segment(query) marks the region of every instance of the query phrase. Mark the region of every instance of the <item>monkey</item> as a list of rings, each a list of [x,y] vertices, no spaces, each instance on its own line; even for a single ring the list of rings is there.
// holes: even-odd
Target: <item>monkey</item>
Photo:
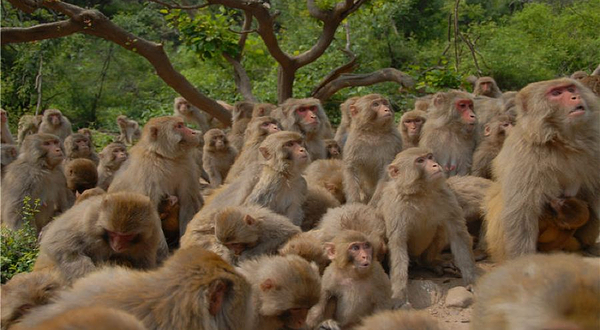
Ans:
[[[305,175],[308,186],[319,186],[327,189],[342,205],[346,202],[345,192],[344,194],[343,175],[342,169],[344,164],[341,160],[333,159],[329,159],[327,160],[318,160],[311,163],[305,170]]]
[[[227,206],[251,205],[255,204],[266,207],[277,213],[288,217],[295,225],[300,226],[304,217],[302,207],[306,199],[307,184],[301,174],[310,160],[309,154],[303,145],[302,135],[295,132],[283,131],[268,135],[266,139],[260,145],[259,150],[261,159],[259,163],[245,169],[240,176],[230,183],[221,187],[207,199],[207,203],[197,216]]]
[[[586,224],[590,216],[588,204],[576,198],[571,197],[567,198],[556,198],[551,200],[546,207],[539,220],[539,233],[537,245],[538,250],[544,252],[559,250],[572,251],[577,251],[581,250],[580,243],[572,236],[576,229]]]
[[[203,150],[203,167],[209,177],[210,186],[215,189],[222,184],[224,179],[226,178],[229,170],[234,162],[237,155],[237,150],[230,143],[227,137],[223,131],[215,128],[207,131],[204,135],[205,144]]]
[[[110,185],[111,184],[115,174],[128,158],[128,154],[126,146],[120,142],[114,142],[107,145],[99,154],[99,164],[97,168],[98,176],[98,182],[97,187],[107,190]]]
[[[304,232],[291,237],[279,250],[279,254],[284,256],[289,255],[297,255],[310,262],[314,262],[318,266],[319,272],[322,275],[325,269],[331,263],[325,251],[323,242],[310,233]]]
[[[498,179],[489,190],[485,201],[486,240],[492,260],[500,261],[535,252],[539,233],[539,220],[544,208],[551,198],[561,196],[578,198],[589,205],[589,221],[575,231],[574,236],[584,249],[594,244],[600,231],[597,207],[600,200],[600,173],[597,169],[600,157],[600,105],[589,89],[585,88],[576,80],[564,78],[529,84],[518,93],[515,100],[518,113],[517,122],[506,139],[502,148],[492,164],[493,177]]]
[[[253,102],[245,101],[235,102],[234,108],[232,114],[232,127],[227,137],[231,144],[236,150],[240,150],[244,144],[244,135],[249,122],[251,120],[254,106],[255,105]]]
[[[328,209],[339,207],[341,204],[332,193],[325,188],[318,185],[313,186],[307,185],[306,199],[303,205],[304,218],[300,227],[303,231],[307,231],[313,229],[321,219]]]
[[[473,99],[468,93],[457,91],[436,93],[432,101],[432,108],[429,113],[427,122],[424,124],[420,141],[418,146],[432,150],[434,156],[437,161],[442,167],[447,176],[462,175],[469,175],[476,141],[474,137],[477,118],[473,110]]]
[[[72,129],[70,121],[64,116],[60,110],[56,109],[47,109],[43,112],[43,116],[39,126],[38,133],[42,133],[53,134],[59,137],[61,141],[65,141],[66,137],[72,134]]]
[[[394,123],[393,111],[387,99],[378,94],[369,94],[358,99],[348,108],[352,118],[352,122],[346,143],[343,152],[343,165],[344,188],[347,202],[357,202],[368,203],[374,193],[379,180],[384,176],[384,166],[390,162],[396,154],[402,150],[402,139]],[[378,152],[373,153],[374,149]]]
[[[186,123],[190,123],[195,124],[198,129],[203,133],[207,132],[210,128],[206,114],[202,111],[188,102],[185,98],[181,97],[176,97],[174,100],[174,116],[180,117],[184,119]]]
[[[277,107],[276,105],[268,103],[255,103],[253,108],[251,117],[254,118],[259,117],[270,116],[271,112]]]
[[[215,254],[198,247],[177,250],[165,263],[161,268],[149,271],[135,270],[122,267],[109,267],[94,273],[78,281],[68,290],[62,292],[53,304],[35,310],[23,320],[23,325],[31,327],[64,312],[78,308],[91,306],[96,307],[109,307],[127,312],[143,322],[148,329],[166,330],[177,329],[198,329],[202,330],[219,329],[247,329],[248,325],[254,323],[251,288],[247,280],[232,267]]]
[[[425,95],[427,96],[421,97],[416,99],[414,105],[414,110],[419,110],[424,112],[427,113],[431,104],[432,98],[433,100],[433,95]]]
[[[325,270],[322,280],[321,295],[320,302],[310,310],[307,323],[313,327],[325,320],[332,319],[342,328],[347,328],[358,324],[361,318],[381,310],[385,310],[391,308],[391,282],[380,263],[374,260],[375,249],[372,242],[363,234],[357,231],[343,231],[333,241],[325,243],[325,248],[331,263]]]
[[[324,139],[330,126],[328,119],[319,100],[314,98],[296,99],[291,98],[287,100],[276,109],[271,112],[271,116],[278,120],[284,129],[290,131],[298,132],[302,134],[309,154],[312,160],[322,159],[326,159],[326,151],[323,139]]]
[[[395,308],[407,303],[406,287],[408,276],[409,258],[419,258],[427,265],[432,265],[449,240],[455,263],[461,271],[465,286],[471,284],[475,278],[475,266],[471,240],[462,211],[454,194],[448,187],[442,168],[435,160],[431,152],[422,148],[410,148],[399,153],[387,168],[390,179],[383,187],[383,196],[376,207],[383,213],[386,226],[386,232],[390,254],[390,275]]]
[[[57,136],[51,134],[40,133],[26,136],[20,149],[19,157],[6,167],[1,187],[2,204],[2,222],[11,229],[17,229],[21,227],[23,221],[21,213],[25,196],[31,197],[31,201],[40,200],[39,212],[35,213],[33,227],[39,232],[50,221],[55,214],[66,211],[74,203],[74,196],[68,188],[61,164],[64,156],[60,140]]]
[[[355,102],[361,97],[355,96],[350,98],[343,102],[340,106],[341,120],[336,132],[334,139],[338,142],[339,146],[343,149],[347,139],[351,123],[352,118],[349,111],[349,106]]]
[[[23,115],[19,120],[18,127],[17,144],[21,145],[25,137],[29,135],[37,133],[42,120],[42,115],[35,116],[33,115]]]
[[[476,97],[477,96],[481,95],[493,98],[498,98],[502,96],[502,93],[499,88],[495,80],[491,77],[481,77],[477,79],[473,93]]]
[[[88,128],[82,128],[77,130],[77,133],[85,136],[89,139],[90,143],[90,148],[93,148],[93,140],[92,131]]]
[[[83,201],[91,197],[105,194],[106,192],[104,189],[97,187],[89,189],[88,189],[84,191],[80,194],[76,196],[75,204],[81,203]]]
[[[421,134],[422,126],[426,121],[427,117],[427,113],[423,111],[419,110],[413,110],[407,112],[403,114],[398,125],[398,129],[401,133],[402,138],[403,148],[406,149],[413,147],[418,147]]]
[[[582,78],[580,81],[583,85],[590,89],[597,97],[600,97],[600,75],[590,75],[590,76]]]
[[[120,135],[117,140],[118,141],[128,145],[133,145],[134,139],[137,140],[141,137],[141,132],[137,121],[130,119],[124,115],[119,115],[116,119],[117,124],[119,128]]]
[[[189,224],[185,234],[181,236],[180,245],[181,248],[187,248],[195,246],[211,251],[217,254],[230,264],[237,264],[237,259],[230,249],[222,244],[216,239],[215,232],[215,226],[216,218],[227,206],[210,212],[199,212]]]
[[[192,150],[196,149],[200,138],[199,134],[185,126],[182,119],[178,117],[169,116],[150,119],[144,127],[141,139],[130,151],[131,155],[124,167],[116,173],[112,182],[108,188],[108,192],[126,191],[138,192],[149,197],[157,207],[164,195],[178,196],[180,206],[179,217],[179,229],[180,235],[184,235],[187,224],[203,205],[203,199],[200,193],[199,171]]]
[[[263,256],[243,262],[238,269],[243,276],[249,281],[252,288],[252,301],[255,308],[255,322],[253,327],[246,324],[244,328],[268,330],[274,330],[283,328],[302,329],[306,324],[306,317],[310,308],[318,303],[321,283],[317,267],[296,255],[289,255],[285,256]]]
[[[591,75],[600,76],[600,63],[594,70]]]
[[[342,159],[342,150],[337,141],[333,139],[327,139],[325,140],[324,140],[327,156],[326,154],[326,159]]]
[[[68,330],[72,329],[85,330],[111,330],[115,329],[126,330],[145,330],[147,329],[142,322],[130,314],[123,311],[107,307],[84,307],[73,309],[57,315],[43,322],[31,330]]]
[[[277,132],[282,131],[282,128],[278,121],[271,117],[266,116],[264,117],[256,117],[250,120],[247,127],[244,138],[244,144],[242,148],[239,152],[237,158],[231,167],[225,180],[225,183],[229,183],[235,179],[245,168],[250,167],[259,161],[260,155],[258,149],[260,145],[268,135]]]
[[[588,76],[587,72],[583,71],[577,71],[570,75],[570,77],[571,79],[580,80],[583,78]]]
[[[86,136],[82,134],[78,133],[73,133],[65,138],[64,143],[65,152],[66,154],[64,162],[65,165],[74,159],[85,158],[90,160],[97,166],[99,163],[99,158],[92,146],[90,139]]]
[[[600,282],[597,277],[600,272],[600,265],[597,258],[590,260],[571,254],[560,254],[547,255],[540,254],[524,255],[498,266],[481,278],[475,289],[475,302],[471,319],[471,329],[528,329],[597,329],[600,325]]]
[[[1,145],[0,143],[0,150],[1,154],[0,158],[1,168],[1,176],[4,177],[5,169],[5,167],[17,159],[19,151],[17,145],[10,144],[6,144],[2,143]]]
[[[179,243],[179,220],[178,220],[180,205],[177,196],[173,196],[165,195],[161,200],[158,206],[158,211],[161,222],[161,227],[166,239],[167,244],[170,249],[174,249],[178,247]]]
[[[41,272],[21,273],[17,274],[6,283],[2,285],[1,292],[1,326],[2,330],[8,329],[19,322],[33,308],[50,303],[52,298],[56,296],[58,292],[66,286],[66,282],[60,277],[58,273],[51,271],[39,271]]]
[[[386,330],[442,330],[441,329],[437,321],[430,316],[428,312],[423,311],[405,310],[394,310],[390,311],[382,311],[362,319],[361,325],[355,328],[357,330],[371,330],[373,329]]]
[[[6,111],[4,109],[0,109],[0,143],[5,144],[14,144],[15,142],[11,134],[10,129],[8,125],[8,115]]]
[[[501,149],[504,141],[514,125],[514,118],[507,115],[498,115],[488,123],[484,125],[484,130],[483,139],[477,147],[473,155],[472,175],[488,179],[492,179],[492,170],[491,166],[493,159],[497,156]]]
[[[483,210],[486,192],[492,186],[493,181],[484,178],[473,176],[455,176],[447,179],[447,183],[450,189],[454,192],[458,202],[462,209],[465,218],[468,224],[477,221],[482,221],[484,215]]]
[[[278,249],[291,237],[301,232],[300,228],[292,223],[289,219],[281,215],[277,214],[266,208],[257,206],[237,206],[222,209],[215,216],[215,234],[217,241],[228,248],[234,255],[240,261],[266,254],[276,254]]]
[[[95,270],[105,263],[115,263],[142,269],[151,269],[157,266],[157,257],[160,253],[159,246],[164,239],[160,226],[160,220],[154,206],[148,197],[139,194],[126,192],[104,194],[91,197],[77,204],[52,222],[45,230],[40,242],[40,255],[36,263],[42,265],[52,265],[71,283],[76,279],[84,276]]]
[[[90,160],[86,158],[76,158],[67,163],[64,168],[64,174],[66,178],[68,188],[74,193],[76,192],[80,194],[89,189],[96,187],[98,180],[98,175],[96,165]]]

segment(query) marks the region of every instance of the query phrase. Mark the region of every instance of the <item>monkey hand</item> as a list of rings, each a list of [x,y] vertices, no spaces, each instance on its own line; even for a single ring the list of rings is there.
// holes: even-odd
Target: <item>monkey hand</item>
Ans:
[[[322,322],[316,329],[319,330],[341,330],[340,326],[339,325],[335,320],[329,319],[327,320]]]

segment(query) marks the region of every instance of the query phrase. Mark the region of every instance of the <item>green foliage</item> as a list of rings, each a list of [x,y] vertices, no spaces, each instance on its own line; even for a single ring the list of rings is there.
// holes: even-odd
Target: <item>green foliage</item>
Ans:
[[[35,214],[39,212],[40,204],[39,198],[32,202],[30,196],[25,196],[23,203],[22,213],[23,219],[23,225],[21,229],[15,230],[2,226],[1,230],[1,282],[5,283],[18,273],[31,271],[39,252],[39,248],[37,242],[37,233],[33,225]]]
[[[438,68],[431,70],[415,65],[411,65],[408,73],[417,78],[417,82],[415,86],[415,89],[422,91],[428,94],[434,93],[446,89],[457,89],[460,87],[463,80],[463,76],[453,70],[446,67]],[[441,64],[447,65],[449,61],[445,60]]]

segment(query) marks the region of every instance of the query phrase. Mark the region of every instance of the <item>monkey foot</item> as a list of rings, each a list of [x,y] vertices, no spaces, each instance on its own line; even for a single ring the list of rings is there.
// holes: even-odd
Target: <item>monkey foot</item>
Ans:
[[[329,319],[329,320],[324,321],[319,325],[317,329],[320,330],[341,330],[341,329],[337,322],[333,320]]]

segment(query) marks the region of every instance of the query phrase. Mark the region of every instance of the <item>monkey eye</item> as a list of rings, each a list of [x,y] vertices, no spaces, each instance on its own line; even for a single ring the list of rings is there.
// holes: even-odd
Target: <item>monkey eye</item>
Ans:
[[[299,112],[306,112],[308,109],[304,107],[301,107],[296,110]]]
[[[178,123],[176,126],[176,128],[180,129],[183,128],[183,124],[182,123]]]
[[[368,242],[364,243],[364,245],[365,248],[370,248],[371,246],[372,245]]]
[[[556,96],[558,96],[562,94],[562,90],[560,89],[555,89],[551,91],[551,95]]]
[[[288,142],[283,146],[288,147],[292,147],[294,144],[294,142]]]
[[[356,251],[360,250],[359,249],[359,246],[355,244],[353,245],[351,245],[351,250]]]
[[[432,154],[428,154],[427,157],[428,160],[433,160],[433,155]]]
[[[380,103],[379,101],[376,101],[372,103],[372,106],[377,107],[381,104]]]
[[[424,163],[425,159],[423,157],[419,157],[418,159],[417,157],[416,163]]]
[[[569,86],[571,87],[567,88],[567,91],[571,93],[575,93],[577,91],[575,87],[573,86]]]

